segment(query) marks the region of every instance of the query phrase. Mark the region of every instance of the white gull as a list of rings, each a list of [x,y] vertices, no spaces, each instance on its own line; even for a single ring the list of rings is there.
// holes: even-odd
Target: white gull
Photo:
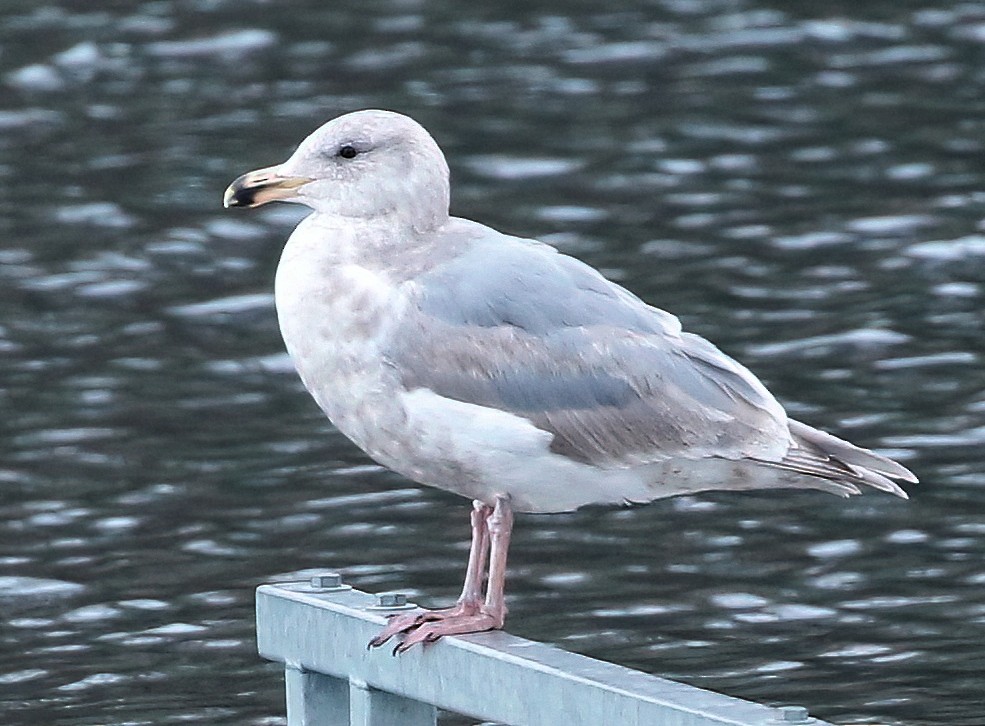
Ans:
[[[699,336],[683,332],[677,317],[651,306],[585,264],[540,242],[509,236],[475,222],[449,216],[449,172],[443,154],[428,132],[411,118],[391,112],[368,109],[335,118],[308,136],[285,163],[242,175],[225,191],[224,206],[254,207],[276,200],[301,203],[314,210],[289,237],[276,274],[275,297],[282,337],[305,386],[336,427],[376,461],[413,480],[473,498],[472,542],[463,593],[455,607],[393,617],[372,646],[403,633],[399,651],[444,635],[502,628],[506,613],[503,591],[513,512],[562,512],[590,504],[638,503],[701,490],[817,489],[848,496],[864,485],[906,497],[894,480],[916,482],[915,475],[894,461],[793,420],[752,373]]]

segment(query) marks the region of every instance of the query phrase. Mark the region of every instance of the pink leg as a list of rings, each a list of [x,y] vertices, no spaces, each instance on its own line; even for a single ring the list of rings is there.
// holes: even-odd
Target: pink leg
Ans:
[[[494,509],[476,499],[473,503],[473,510],[471,514],[472,537],[465,581],[458,605],[478,609],[482,598],[482,587],[485,568],[489,553],[489,532],[488,523]]]
[[[514,519],[508,499],[504,497],[497,499],[496,507],[488,521],[488,527],[492,545],[487,591],[483,611],[496,619],[495,630],[503,627],[507,610],[505,603],[505,583],[507,558]]]
[[[507,555],[513,523],[513,515],[507,496],[498,496],[492,514],[488,516],[487,525],[491,548],[489,578],[485,601],[476,611],[451,613],[438,619],[427,620],[406,631],[407,636],[394,650],[394,654],[405,652],[417,643],[433,642],[445,635],[473,633],[502,628],[507,611],[504,594]]]
[[[475,615],[482,605],[482,585],[489,548],[489,533],[487,522],[493,512],[493,508],[475,499],[471,516],[472,537],[463,591],[455,606],[439,610],[424,610],[396,616],[391,616],[385,628],[369,642],[368,647],[378,647],[398,633],[408,632],[427,622],[465,615]]]

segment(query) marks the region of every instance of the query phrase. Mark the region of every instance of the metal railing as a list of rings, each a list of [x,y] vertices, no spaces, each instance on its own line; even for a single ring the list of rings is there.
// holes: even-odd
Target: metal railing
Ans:
[[[386,615],[413,607],[399,596],[370,594],[344,586],[337,574],[328,573],[305,582],[259,586],[257,593],[257,638],[261,656],[285,664],[288,726],[435,726],[438,708],[484,721],[523,726],[832,726],[808,716],[806,709],[795,706],[773,708],[678,683],[499,632],[445,638],[434,644],[393,657],[387,647],[367,650],[367,641],[380,630]]]

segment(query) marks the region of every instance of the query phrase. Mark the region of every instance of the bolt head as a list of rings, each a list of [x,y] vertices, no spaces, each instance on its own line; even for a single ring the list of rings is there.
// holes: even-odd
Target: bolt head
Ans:
[[[320,589],[339,588],[342,584],[342,579],[340,573],[330,572],[326,572],[311,577],[310,584],[312,588]]]
[[[778,722],[785,724],[809,724],[814,720],[809,717],[809,710],[803,706],[790,705],[778,707],[779,715]]]
[[[382,593],[377,596],[378,604],[379,607],[393,608],[398,607],[403,607],[407,605],[407,596],[403,593]]]

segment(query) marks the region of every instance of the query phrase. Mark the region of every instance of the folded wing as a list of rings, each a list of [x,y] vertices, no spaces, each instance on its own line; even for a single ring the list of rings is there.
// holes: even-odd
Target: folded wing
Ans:
[[[407,389],[426,388],[444,397],[505,411],[525,418],[554,436],[550,449],[561,456],[603,467],[624,467],[676,458],[722,457],[780,461],[792,444],[784,410],[750,372],[700,337],[682,332],[676,317],[648,305],[587,266],[544,245],[501,236],[493,243],[478,242],[469,250],[407,283],[410,301],[384,355]]]

